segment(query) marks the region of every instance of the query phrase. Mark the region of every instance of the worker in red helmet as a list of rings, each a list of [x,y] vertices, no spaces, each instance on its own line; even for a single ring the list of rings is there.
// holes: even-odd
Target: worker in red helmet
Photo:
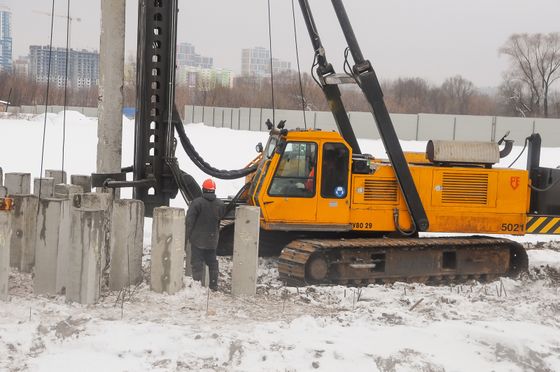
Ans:
[[[190,241],[191,245],[191,256],[192,276],[194,280],[201,281],[204,270],[204,263],[209,269],[210,289],[216,290],[218,286],[218,282],[219,266],[216,255],[216,250],[218,243],[220,221],[225,212],[225,205],[221,200],[217,199],[215,194],[216,186],[215,182],[211,179],[206,179],[202,185],[202,196],[194,199],[188,208],[186,219],[186,241]]]

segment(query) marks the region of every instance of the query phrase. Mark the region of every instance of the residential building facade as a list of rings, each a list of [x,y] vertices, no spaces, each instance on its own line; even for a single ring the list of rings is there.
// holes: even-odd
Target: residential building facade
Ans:
[[[24,56],[25,57],[20,57],[17,59],[13,61],[13,72],[17,75],[28,77],[29,75],[29,58]]]
[[[12,72],[12,46],[11,13],[10,8],[0,5],[0,71]]]
[[[196,88],[200,90],[211,90],[218,86],[225,87],[232,87],[233,74],[230,70],[211,68],[204,68],[189,66],[177,66],[176,79],[178,85],[185,85],[191,88]]]
[[[242,49],[241,75],[245,77],[266,77],[270,75],[270,52],[268,49],[261,47],[256,47],[254,48]],[[291,70],[291,63],[274,58],[272,60],[272,66],[274,74],[277,74]]]
[[[189,43],[184,42],[178,44],[177,49],[177,66],[180,67],[188,66],[201,68],[204,69],[209,69],[213,68],[213,58],[200,55],[196,53],[195,46]]]
[[[49,67],[50,71],[51,83],[55,84],[59,87],[64,87],[66,79],[66,66],[67,50],[64,48],[53,48],[51,53],[48,46],[30,46],[29,61],[29,75],[38,82],[46,83],[48,80]],[[99,53],[85,50],[76,50],[70,49],[68,56],[68,86],[76,88],[84,88],[99,85]]]

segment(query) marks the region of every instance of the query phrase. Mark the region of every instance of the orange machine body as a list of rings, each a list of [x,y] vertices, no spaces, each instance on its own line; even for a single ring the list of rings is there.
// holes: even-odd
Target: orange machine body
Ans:
[[[414,229],[408,210],[393,169],[389,162],[371,158],[368,163],[369,172],[354,172],[351,148],[337,132],[307,131],[290,131],[285,136],[271,137],[249,193],[250,204],[262,207],[261,227],[268,230],[303,231],[348,231],[379,232],[408,231]],[[446,166],[431,164],[422,153],[407,153],[406,157],[414,180],[430,223],[428,231],[443,233],[506,234],[520,235],[525,234],[530,200],[529,176],[526,170],[494,168],[480,166],[460,165]],[[282,191],[281,184],[289,184],[289,191]],[[334,178],[334,184],[327,182],[326,177]]]

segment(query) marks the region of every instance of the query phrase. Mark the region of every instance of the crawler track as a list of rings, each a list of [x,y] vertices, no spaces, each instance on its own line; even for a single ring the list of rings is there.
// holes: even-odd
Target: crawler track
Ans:
[[[389,283],[397,281],[424,282],[460,282],[470,279],[488,280],[500,276],[514,276],[527,270],[528,262],[527,254],[521,245],[511,240],[476,236],[466,238],[458,237],[442,238],[354,239],[340,240],[334,239],[294,240],[283,249],[279,259],[278,268],[281,280],[289,285],[302,286],[314,284],[366,285],[372,283]]]

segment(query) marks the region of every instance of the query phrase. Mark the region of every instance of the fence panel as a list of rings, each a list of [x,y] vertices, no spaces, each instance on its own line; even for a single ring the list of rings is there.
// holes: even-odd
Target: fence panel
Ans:
[[[303,111],[299,110],[276,110],[276,121],[278,122],[281,120],[286,120],[286,128],[293,130],[298,128],[303,129],[305,128],[304,116]],[[305,112],[305,117],[307,121],[307,128],[313,128],[313,113],[309,111]]]
[[[231,126],[225,124],[226,117],[225,113],[227,109],[222,107],[215,107],[213,113],[213,126],[216,127],[225,127],[229,128]]]
[[[455,117],[450,115],[423,114],[419,114],[418,135],[418,140],[422,141],[426,141],[431,139],[436,140],[453,140]]]
[[[377,129],[375,122],[371,113],[365,112],[350,112],[349,117],[352,127],[357,138],[368,139],[376,139],[380,138]]]
[[[193,114],[193,118],[192,122],[195,123],[202,123],[204,120],[204,107],[200,106],[195,106],[194,109]]]
[[[190,105],[186,105],[184,108],[184,116],[183,123],[186,124],[191,124],[193,123],[194,115],[194,106]]]
[[[410,114],[390,114],[391,118],[397,134],[398,138],[402,140],[417,140],[419,119],[418,115]]]
[[[533,132],[533,119],[524,118],[502,117],[496,117],[496,139],[499,139],[509,131],[510,131],[510,136],[509,134],[508,139],[514,140],[516,145],[523,146],[526,137],[530,136]]]
[[[493,117],[489,116],[471,116],[463,115],[461,116],[456,116],[455,134],[453,139],[463,141],[492,141],[492,133]]]
[[[560,146],[560,119],[535,119],[535,133],[539,133],[542,138],[542,142],[543,146],[548,147],[553,147]]]
[[[329,112],[316,112],[316,114],[314,120],[314,128],[316,129],[320,129],[326,131],[333,131],[337,130],[336,124],[333,115]]]
[[[239,111],[239,120],[240,126],[238,127],[242,130],[251,130],[253,129],[249,126],[250,122],[250,117],[251,109],[249,108],[240,108]]]
[[[265,123],[268,118],[272,122],[272,109],[264,109],[258,108],[260,109],[253,109],[254,112],[251,116],[251,130],[258,131],[263,131],[267,129]],[[276,110],[276,120],[277,122],[285,118],[278,115],[278,110]]]

